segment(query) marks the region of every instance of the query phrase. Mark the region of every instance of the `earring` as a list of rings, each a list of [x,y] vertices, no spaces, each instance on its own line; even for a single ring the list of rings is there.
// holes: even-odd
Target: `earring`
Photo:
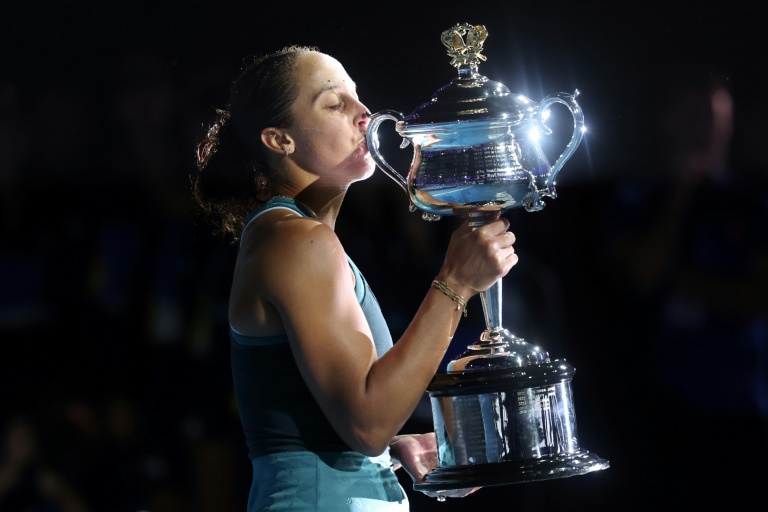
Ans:
[[[287,155],[291,154],[294,150],[294,148],[290,146],[288,146],[284,148],[284,149],[285,154]]]

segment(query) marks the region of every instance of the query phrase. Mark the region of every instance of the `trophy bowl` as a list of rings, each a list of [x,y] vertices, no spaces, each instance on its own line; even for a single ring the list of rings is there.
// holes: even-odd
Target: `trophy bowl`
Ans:
[[[484,27],[462,24],[443,32],[442,39],[458,70],[458,76],[434,93],[431,101],[424,103],[407,116],[392,110],[382,110],[372,115],[367,132],[367,141],[372,156],[379,168],[405,190],[411,201],[412,210],[422,210],[425,220],[436,220],[445,215],[467,216],[476,213],[500,212],[523,205],[528,212],[543,209],[543,197],[555,198],[555,178],[582,140],[584,128],[583,114],[575,98],[579,92],[551,94],[538,103],[520,94],[513,94],[505,85],[478,74],[478,62],[486,59],[480,52],[487,33]],[[565,149],[552,166],[540,144],[540,138],[553,133],[547,124],[552,104],[563,104],[573,116],[573,133]],[[389,164],[379,150],[378,132],[381,122],[394,120],[397,133],[403,138],[401,148],[413,145],[413,159],[406,179]]]
[[[441,39],[459,75],[435,92],[431,100],[419,106],[408,117],[394,110],[382,110],[372,115],[366,135],[369,150],[378,167],[407,193],[411,211],[421,211],[424,220],[435,221],[444,216],[462,216],[474,229],[493,221],[510,208],[522,208],[532,213],[544,208],[544,198],[556,198],[555,178],[582,140],[584,129],[583,113],[575,99],[579,92],[551,94],[537,103],[478,73],[478,64],[487,59],[481,52],[488,33],[485,27],[463,23],[442,32]],[[575,369],[564,360],[550,359],[548,352],[516,336],[502,326],[501,317],[501,279],[481,294],[487,329],[458,358],[447,364],[446,372],[436,374],[427,389],[431,401],[439,462],[414,489],[424,492],[490,486],[567,477],[609,468],[609,462],[579,447],[571,386]],[[552,104],[564,105],[573,118],[573,130],[569,142],[551,166],[540,139],[553,133],[547,124]],[[392,167],[381,153],[378,132],[384,121],[393,121],[402,140],[401,149],[412,146],[413,158],[405,177]]]

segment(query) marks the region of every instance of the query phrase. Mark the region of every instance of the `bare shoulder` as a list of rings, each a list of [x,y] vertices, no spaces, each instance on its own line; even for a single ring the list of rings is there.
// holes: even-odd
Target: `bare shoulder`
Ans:
[[[265,250],[270,253],[277,253],[286,257],[302,257],[308,250],[310,253],[343,250],[336,234],[330,227],[315,219],[301,216],[287,210],[276,210],[264,215],[262,222],[255,226],[254,233],[246,233],[247,238],[257,244],[260,250]]]
[[[346,263],[346,254],[335,232],[328,226],[317,220],[301,216],[287,210],[274,210],[256,220],[244,234],[241,246],[241,258],[258,260],[259,272],[268,288],[278,284],[281,289],[290,284],[291,276],[311,277],[314,273],[334,274],[336,269],[343,270]]]

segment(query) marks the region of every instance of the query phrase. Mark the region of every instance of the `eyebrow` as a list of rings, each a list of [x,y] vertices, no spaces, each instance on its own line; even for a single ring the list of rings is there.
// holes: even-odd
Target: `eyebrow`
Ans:
[[[312,100],[313,104],[324,92],[331,91],[339,88],[339,86],[335,85],[330,85],[323,88],[319,91],[313,96]]]
[[[316,93],[312,98],[312,102],[314,102],[324,93],[328,91],[336,90],[341,88],[337,85],[328,85]],[[350,89],[354,92],[356,89],[356,84],[354,81],[350,81]]]

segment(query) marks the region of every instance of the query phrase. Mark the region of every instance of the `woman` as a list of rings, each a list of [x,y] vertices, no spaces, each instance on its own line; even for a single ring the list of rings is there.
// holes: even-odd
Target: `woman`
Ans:
[[[222,110],[198,148],[198,171],[193,179],[193,193],[201,208],[217,223],[218,231],[239,243],[229,305],[233,380],[254,475],[247,510],[327,510],[331,511],[408,510],[408,500],[393,471],[402,466],[418,482],[437,462],[434,434],[400,436],[396,435],[414,410],[440,364],[468,299],[504,276],[517,261],[508,222],[505,218],[472,231],[465,223],[452,234],[443,265],[409,327],[397,343],[393,342],[374,296],[356,265],[348,258],[333,228],[348,186],[372,175],[375,166],[364,142],[370,115],[358,98],[354,83],[337,60],[312,48],[292,46],[254,60],[234,83],[228,109]],[[464,496],[473,490],[449,492],[448,496]]]

